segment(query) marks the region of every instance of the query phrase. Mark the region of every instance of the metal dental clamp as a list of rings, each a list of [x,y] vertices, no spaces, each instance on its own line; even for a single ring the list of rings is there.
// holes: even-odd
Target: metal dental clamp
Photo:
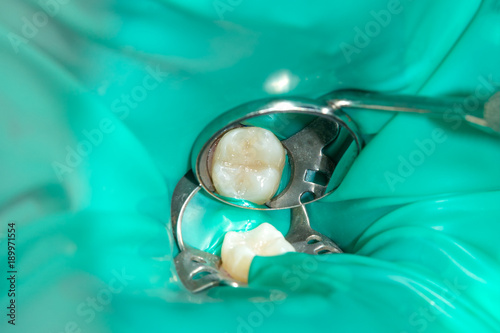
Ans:
[[[278,116],[285,117],[291,115],[308,116],[313,119],[296,134],[282,140],[283,145],[287,152],[291,171],[291,176],[284,190],[260,207],[253,206],[244,208],[257,209],[282,209],[298,207],[303,204],[318,200],[330,193],[337,188],[362,148],[362,142],[355,125],[348,116],[340,110],[335,110],[327,104],[321,101],[298,99],[267,99],[246,104],[229,111],[212,121],[201,133],[194,145],[192,156],[192,168],[199,183],[212,197],[228,204],[241,207],[241,205],[217,195],[210,175],[211,155],[219,139],[227,132],[260,117]]]
[[[190,170],[179,182],[174,191],[171,204],[171,219],[173,235],[180,253],[173,259],[179,277],[184,286],[192,293],[200,292],[216,286],[222,286],[241,287],[247,285],[233,279],[221,269],[221,258],[215,255],[195,248],[184,243],[182,235],[182,221],[186,208],[190,201],[201,188]],[[286,238],[298,252],[311,254],[342,253],[341,249],[332,241],[328,238],[310,227],[308,215],[304,206],[294,208],[291,212],[291,224]]]
[[[306,210],[304,205],[317,200],[333,192],[340,184],[363,147],[362,137],[356,125],[344,110],[351,109],[362,109],[400,112],[421,113],[436,117],[443,117],[448,113],[458,116],[475,126],[491,134],[500,134],[500,92],[495,93],[484,104],[479,103],[474,109],[465,107],[463,101],[452,98],[434,98],[415,96],[387,95],[355,90],[344,90],[330,93],[317,100],[298,99],[294,98],[260,100],[242,105],[219,116],[206,126],[196,141],[192,153],[192,170],[178,184],[172,197],[172,223],[174,235],[180,252],[174,260],[177,271],[182,282],[190,292],[198,292],[219,285],[226,285],[236,287],[244,285],[233,279],[220,269],[220,257],[191,247],[183,243],[181,226],[183,213],[191,198],[202,188],[214,198],[229,205],[251,209],[291,209],[291,226],[286,238],[297,251],[311,254],[338,253],[343,252],[331,240],[311,228]],[[230,130],[242,126],[256,117],[285,116],[289,114],[310,116],[314,118],[298,132],[281,141],[286,150],[290,165],[291,175],[285,188],[262,207],[251,207],[239,205],[216,194],[210,173],[211,154],[221,136]]]
[[[474,107],[466,106],[463,99],[453,98],[438,98],[417,96],[389,95],[357,90],[340,90],[328,94],[316,100],[310,100],[293,98],[283,99],[264,99],[245,104],[228,111],[212,121],[202,132],[194,145],[192,157],[192,167],[201,186],[216,199],[233,205],[237,204],[217,195],[210,174],[210,155],[220,137],[228,131],[256,118],[265,116],[304,115],[317,116],[315,120],[296,134],[281,141],[289,157],[292,174],[286,188],[261,207],[245,207],[253,209],[280,209],[297,207],[305,203],[318,200],[334,191],[340,184],[363,146],[362,136],[356,125],[345,111],[358,109],[425,114],[431,117],[459,117],[474,126],[490,134],[500,135],[500,92],[496,92],[483,103],[479,103]],[[326,149],[330,151],[329,156],[325,153]]]

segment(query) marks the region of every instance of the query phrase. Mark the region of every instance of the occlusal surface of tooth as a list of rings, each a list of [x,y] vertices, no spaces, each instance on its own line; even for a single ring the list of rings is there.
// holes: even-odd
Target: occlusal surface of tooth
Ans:
[[[229,131],[223,135],[214,150],[212,159],[211,176],[216,192],[223,196],[250,201],[256,204],[264,204],[272,198],[278,189],[286,159],[286,152],[280,141],[271,131],[257,127],[241,127]]]
[[[248,276],[252,260],[256,256],[274,256],[283,254],[289,252],[296,252],[293,247],[275,227],[268,223],[263,223],[252,230],[244,232],[237,232],[231,231],[226,233],[222,246],[221,255],[222,267],[230,276],[239,281],[246,283],[248,282]]]

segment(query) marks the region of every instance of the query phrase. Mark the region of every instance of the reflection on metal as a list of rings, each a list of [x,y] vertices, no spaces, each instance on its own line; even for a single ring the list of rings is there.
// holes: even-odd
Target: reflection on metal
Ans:
[[[284,117],[296,115],[307,115],[314,116],[315,120],[296,134],[282,141],[288,153],[292,176],[284,191],[261,207],[245,207],[251,209],[287,209],[299,206],[304,203],[305,196],[309,195],[308,202],[317,201],[337,188],[362,148],[362,142],[355,125],[348,116],[340,110],[334,110],[324,102],[299,99],[267,99],[246,104],[236,108],[218,117],[205,128],[196,141],[192,153],[193,170],[201,186],[216,199],[231,205],[242,207],[237,203],[224,199],[217,195],[210,176],[211,156],[213,150],[220,137],[228,131],[252,120],[271,115],[278,115],[283,116],[277,126],[282,126]],[[328,180],[327,184],[315,184],[308,181],[306,173],[316,172]],[[343,148],[337,150],[335,156],[326,156],[324,149],[334,143],[338,147]]]
[[[466,107],[463,100],[455,98],[436,98],[417,96],[388,95],[356,90],[343,90],[330,93],[317,100],[311,100],[294,98],[280,99],[264,99],[242,105],[223,114],[210,123],[201,133],[194,146],[192,156],[192,166],[200,185],[215,198],[231,205],[254,209],[283,209],[296,207],[317,200],[333,192],[340,184],[362,149],[363,143],[357,127],[345,111],[349,109],[353,111],[361,109],[397,112],[419,113],[432,117],[458,117],[491,134],[500,134],[500,92],[495,93],[485,104],[477,103],[477,107]],[[224,133],[260,117],[277,116],[281,121],[276,124],[276,130],[284,124],[282,120],[295,115],[309,115],[317,118],[313,123],[305,127],[298,133],[281,141],[288,152],[292,176],[284,190],[263,206],[242,205],[216,195],[209,171],[211,152],[216,142]],[[310,176],[314,172],[328,180],[326,185],[315,183]],[[336,150],[328,149],[325,145],[334,146]],[[274,131],[271,124],[268,129]]]
[[[296,133],[282,140],[282,144],[287,149],[291,170],[291,177],[285,189],[262,207],[243,207],[253,209],[278,209],[291,208],[291,226],[286,238],[298,252],[312,254],[343,253],[334,242],[311,228],[305,205],[326,196],[338,187],[362,148],[363,143],[357,127],[344,110],[349,109],[362,109],[423,114],[434,117],[457,116],[489,134],[500,134],[500,92],[496,93],[485,103],[474,108],[465,107],[463,100],[451,98],[433,98],[416,96],[386,95],[363,91],[351,90],[333,92],[317,100],[311,100],[291,98],[285,99],[266,99],[244,104],[222,115],[207,125],[198,138],[193,148],[192,159],[193,172],[188,172],[180,181],[174,191],[171,206],[171,217],[174,235],[180,252],[175,259],[175,267],[184,286],[193,293],[221,285],[240,287],[245,285],[233,279],[221,269],[220,258],[214,255],[189,246],[183,242],[181,222],[186,206],[194,195],[203,187],[211,196],[229,205],[241,206],[217,196],[209,173],[211,151],[221,136],[229,130],[243,125],[258,117],[273,117],[281,120],[276,128],[283,127],[283,121],[289,115],[316,116],[312,121]],[[283,91],[290,88],[290,77],[282,73],[282,77],[275,78],[272,83],[273,89]]]
[[[324,196],[329,181],[333,173],[335,166],[332,160],[323,153],[323,149],[333,140],[337,137],[339,129],[337,123],[324,118],[318,118],[299,132],[282,142],[287,151],[291,167],[291,178],[286,188],[281,193],[270,200],[266,205],[271,208],[290,207],[296,207],[303,203],[303,194],[310,194],[312,200]],[[320,174],[327,184],[322,184],[318,181],[316,181],[315,174]]]
[[[171,220],[173,233],[180,253],[174,258],[174,262],[178,276],[182,283],[190,292],[195,293],[210,289],[216,286],[221,286],[242,287],[247,285],[231,278],[221,267],[221,262],[220,257],[185,244],[182,237],[182,221],[185,210],[190,201],[200,188],[190,170],[179,182],[176,187],[173,194],[171,206]],[[290,229],[285,238],[293,245],[297,252],[301,252],[313,254],[342,253],[338,246],[325,236],[313,230],[310,225],[306,210],[303,205],[292,210]]]
[[[493,94],[486,102],[482,104],[478,101],[477,105],[471,106],[466,104],[464,99],[456,98],[439,98],[418,96],[398,95],[388,95],[365,91],[355,90],[342,90],[330,93],[325,99],[333,109],[347,109],[345,108],[376,110],[395,112],[421,113],[433,117],[457,116],[486,132],[492,134],[500,134],[500,91]]]

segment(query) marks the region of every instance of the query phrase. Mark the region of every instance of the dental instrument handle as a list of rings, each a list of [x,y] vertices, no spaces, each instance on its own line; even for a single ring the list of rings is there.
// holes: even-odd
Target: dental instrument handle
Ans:
[[[372,92],[357,90],[340,90],[331,94],[332,98],[328,100],[329,105],[334,109],[346,108],[363,109],[399,112],[419,113],[426,114],[432,117],[440,117],[446,119],[451,116],[457,115],[473,125],[489,133],[500,135],[500,91],[493,94],[486,102],[482,102],[477,98],[473,106],[470,106],[466,99],[449,97],[443,98],[402,95],[389,95]]]

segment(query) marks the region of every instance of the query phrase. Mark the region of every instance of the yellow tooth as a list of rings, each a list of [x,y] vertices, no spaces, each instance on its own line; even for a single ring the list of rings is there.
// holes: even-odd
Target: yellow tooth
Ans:
[[[248,276],[251,263],[255,256],[274,256],[289,252],[296,252],[293,247],[275,227],[268,223],[263,223],[256,228],[246,232],[237,232],[231,231],[226,234],[222,246],[221,254],[222,266],[226,272],[230,274],[235,279],[242,282],[248,282]]]
[[[223,135],[214,150],[211,172],[212,179],[217,193],[227,197],[246,200],[258,204],[264,204],[274,196],[279,186],[286,158],[286,152],[278,138],[271,131],[257,127],[241,127],[230,131]]]

